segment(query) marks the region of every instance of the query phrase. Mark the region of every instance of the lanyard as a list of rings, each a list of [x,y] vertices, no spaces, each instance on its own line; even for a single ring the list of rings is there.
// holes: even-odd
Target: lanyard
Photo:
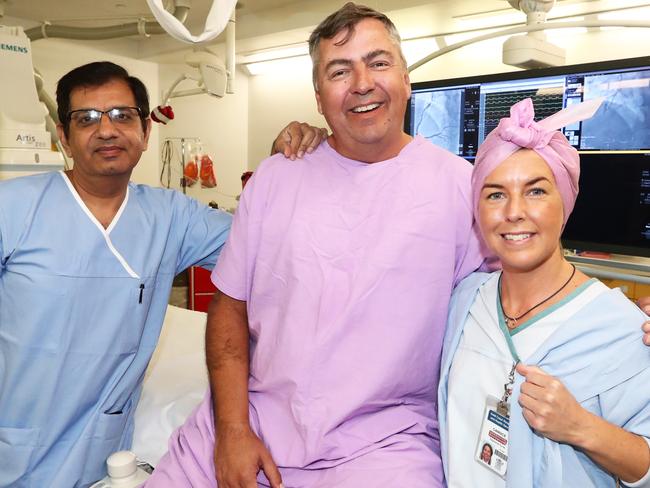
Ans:
[[[504,392],[497,406],[499,413],[509,417],[510,408],[509,401],[511,395],[515,377],[515,371],[517,364],[521,361],[514,345],[509,331],[506,326],[504,313],[501,305],[500,294],[500,287],[497,287],[497,311],[499,327],[506,341],[511,355],[513,359],[513,364],[508,376],[506,383],[504,383]]]
[[[515,365],[521,362],[514,345],[509,331],[506,325],[505,320],[505,316],[501,304],[500,293],[500,286],[497,286],[497,311],[498,321],[499,327],[505,339],[512,357],[514,361]]]

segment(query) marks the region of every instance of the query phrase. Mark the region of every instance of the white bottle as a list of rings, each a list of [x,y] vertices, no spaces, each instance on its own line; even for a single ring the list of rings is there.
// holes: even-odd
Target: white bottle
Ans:
[[[109,456],[107,460],[107,466],[108,476],[102,480],[92,485],[91,488],[137,488],[143,484],[149,476],[147,472],[137,466],[137,462],[135,454],[130,451],[118,451]]]

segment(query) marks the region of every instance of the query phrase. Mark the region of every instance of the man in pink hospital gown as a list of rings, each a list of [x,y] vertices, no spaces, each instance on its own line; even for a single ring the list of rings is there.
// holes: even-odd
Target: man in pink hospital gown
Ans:
[[[147,486],[245,488],[257,486],[327,488],[392,487],[429,488],[443,485],[437,427],[436,402],[440,355],[449,298],[454,285],[483,261],[472,225],[469,163],[422,139],[405,135],[401,126],[411,89],[396,30],[388,18],[369,8],[348,4],[322,22],[310,38],[317,103],[333,132],[328,141],[296,163],[277,155],[264,161],[244,190],[228,241],[211,278],[219,289],[209,311],[206,343],[212,392],[170,440],[170,452],[161,460]]]

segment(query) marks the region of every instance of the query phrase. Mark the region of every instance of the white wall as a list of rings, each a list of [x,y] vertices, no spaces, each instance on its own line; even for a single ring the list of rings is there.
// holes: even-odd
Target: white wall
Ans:
[[[217,183],[217,187],[212,189],[201,189],[199,181],[192,187],[187,187],[187,194],[205,203],[215,201],[223,208],[236,208],[236,197],[241,191],[241,174],[247,170],[249,129],[248,122],[248,76],[239,70],[236,75],[235,94],[227,94],[222,98],[216,98],[204,94],[175,98],[170,101],[176,118],[168,124],[160,127],[159,151],[166,138],[197,137],[201,139],[203,150],[212,156]],[[181,64],[160,64],[160,91],[156,94],[152,92],[152,106],[159,105],[163,96],[162,92],[166,92],[177,77],[189,67]],[[178,151],[173,158],[172,187],[179,188],[180,168],[180,141],[172,141]],[[196,84],[190,81],[186,81],[178,86],[178,90],[195,88]]]
[[[34,67],[43,75],[45,90],[55,99],[56,83],[64,74],[76,67],[89,62],[105,60],[114,62],[123,66],[133,75],[141,79],[147,87],[151,96],[159,91],[158,74],[158,67],[156,63],[138,60],[128,56],[129,45],[125,43],[121,54],[115,54],[102,49],[102,43],[98,41],[77,41],[58,39],[45,39],[32,42],[33,60]],[[154,128],[149,141],[149,150],[145,152],[133,173],[132,180],[141,183],[157,185],[158,177],[158,129]]]
[[[269,156],[272,143],[283,127],[293,120],[309,123],[316,126],[327,127],[324,119],[318,112],[311,79],[311,73],[308,69],[302,72],[280,73],[267,75],[251,76],[249,86],[249,129],[250,137],[248,142],[249,152],[249,169],[255,169],[263,159]]]

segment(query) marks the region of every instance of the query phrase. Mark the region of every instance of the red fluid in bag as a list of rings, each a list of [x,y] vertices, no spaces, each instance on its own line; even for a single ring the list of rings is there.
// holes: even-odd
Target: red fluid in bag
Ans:
[[[184,176],[187,186],[193,186],[197,182],[198,178],[198,167],[196,161],[192,160],[187,162],[184,168]]]
[[[208,155],[203,155],[201,158],[200,174],[201,186],[203,188],[213,188],[217,186],[216,178],[214,174],[213,163],[211,159]]]

